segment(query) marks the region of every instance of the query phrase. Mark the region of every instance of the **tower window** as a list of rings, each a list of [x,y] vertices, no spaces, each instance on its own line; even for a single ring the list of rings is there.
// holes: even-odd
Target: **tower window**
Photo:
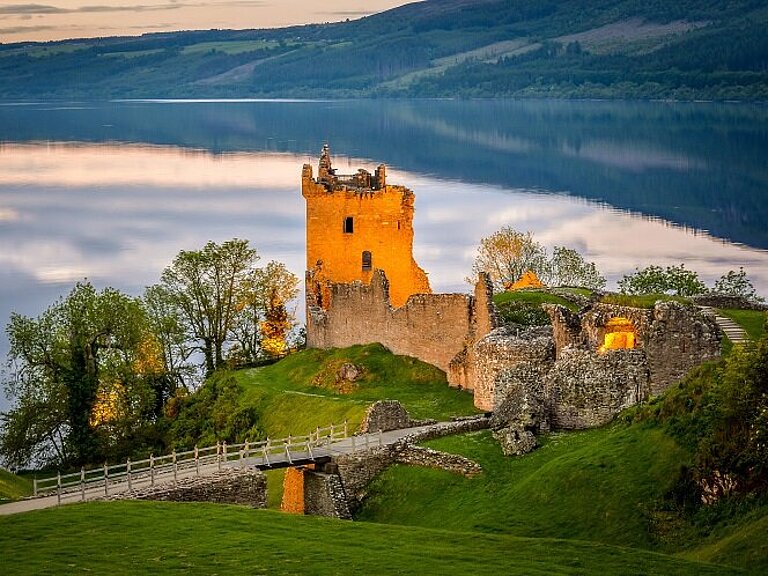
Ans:
[[[354,232],[354,221],[353,217],[349,216],[344,218],[344,233],[351,234]]]
[[[372,255],[370,251],[362,251],[362,271],[372,271]]]

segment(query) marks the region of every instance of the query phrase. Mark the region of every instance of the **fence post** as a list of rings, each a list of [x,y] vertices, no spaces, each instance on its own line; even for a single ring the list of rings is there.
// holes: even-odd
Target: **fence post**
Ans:
[[[222,443],[222,450],[223,462],[226,464],[228,458],[227,451],[227,443],[225,439]]]
[[[57,503],[61,505],[61,493],[62,489],[61,484],[61,474],[59,470],[57,473]]]
[[[81,489],[81,500],[85,502],[85,468],[81,467],[80,481]]]
[[[177,455],[175,449],[174,449],[172,453],[173,470],[174,482],[177,482],[177,471],[178,473]]]
[[[315,441],[318,445],[320,441],[320,429],[319,425],[316,429],[315,436]]]
[[[292,464],[292,461],[289,448],[289,443],[285,442],[284,443],[284,447],[287,459],[290,464]],[[290,441],[290,437],[289,435],[289,439]]]
[[[108,488],[109,478],[108,469],[108,465],[105,461],[104,466],[104,484],[105,496],[108,496]]]
[[[36,498],[38,495],[38,481],[36,477],[36,475],[33,479],[33,494]]]
[[[154,458],[153,454],[150,454],[150,480],[151,486],[154,486],[155,482],[155,465]]]
[[[263,448],[263,454],[264,462],[267,466],[271,466],[268,454],[270,446],[270,440],[268,437]]]
[[[348,435],[348,423],[346,419],[344,422],[344,431],[343,429],[344,434],[344,438],[346,438]]]
[[[200,475],[199,460],[199,450],[197,445],[195,445],[194,450],[194,457],[195,461],[196,475],[198,476]]]
[[[245,443],[245,449],[244,447],[245,453],[245,457],[248,458],[250,454],[250,449],[249,442],[247,439]]]
[[[216,455],[217,461],[218,470],[221,471],[221,442],[217,440],[217,446],[216,444],[217,451]]]
[[[126,473],[128,486],[128,490],[131,491],[132,489],[131,465],[131,463],[130,458],[128,458],[126,462]]]

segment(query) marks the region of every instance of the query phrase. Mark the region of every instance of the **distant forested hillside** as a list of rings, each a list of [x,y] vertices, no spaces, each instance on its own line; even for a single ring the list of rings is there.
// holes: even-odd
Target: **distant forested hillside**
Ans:
[[[268,30],[212,30],[40,43],[0,44],[0,99],[196,97],[570,97],[768,100],[768,4],[762,0],[427,0],[354,21]]]

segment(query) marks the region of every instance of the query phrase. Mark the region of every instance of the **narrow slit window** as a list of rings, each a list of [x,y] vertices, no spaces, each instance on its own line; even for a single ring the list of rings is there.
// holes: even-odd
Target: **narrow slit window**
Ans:
[[[372,271],[372,255],[370,251],[362,251],[362,271]]]
[[[344,233],[351,234],[354,232],[354,221],[353,217],[349,216],[344,218]]]

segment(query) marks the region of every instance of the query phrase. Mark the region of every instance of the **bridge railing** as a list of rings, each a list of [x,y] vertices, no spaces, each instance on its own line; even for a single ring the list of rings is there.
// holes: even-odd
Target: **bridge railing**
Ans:
[[[223,466],[238,460],[244,465],[247,458],[262,458],[263,464],[270,465],[270,461],[284,457],[290,464],[297,455],[314,458],[313,450],[348,437],[348,426],[346,420],[343,424],[320,427],[303,436],[289,436],[284,438],[234,444],[228,444],[224,441],[211,446],[158,456],[152,455],[146,459],[114,464],[87,469],[83,468],[78,472],[34,480],[34,497],[57,495],[59,503],[64,498],[79,498],[84,501],[88,496],[108,496],[118,488],[131,490],[136,486],[153,486],[157,480],[167,481],[171,475],[175,482],[180,475],[200,475],[201,468],[216,465],[220,471]]]

